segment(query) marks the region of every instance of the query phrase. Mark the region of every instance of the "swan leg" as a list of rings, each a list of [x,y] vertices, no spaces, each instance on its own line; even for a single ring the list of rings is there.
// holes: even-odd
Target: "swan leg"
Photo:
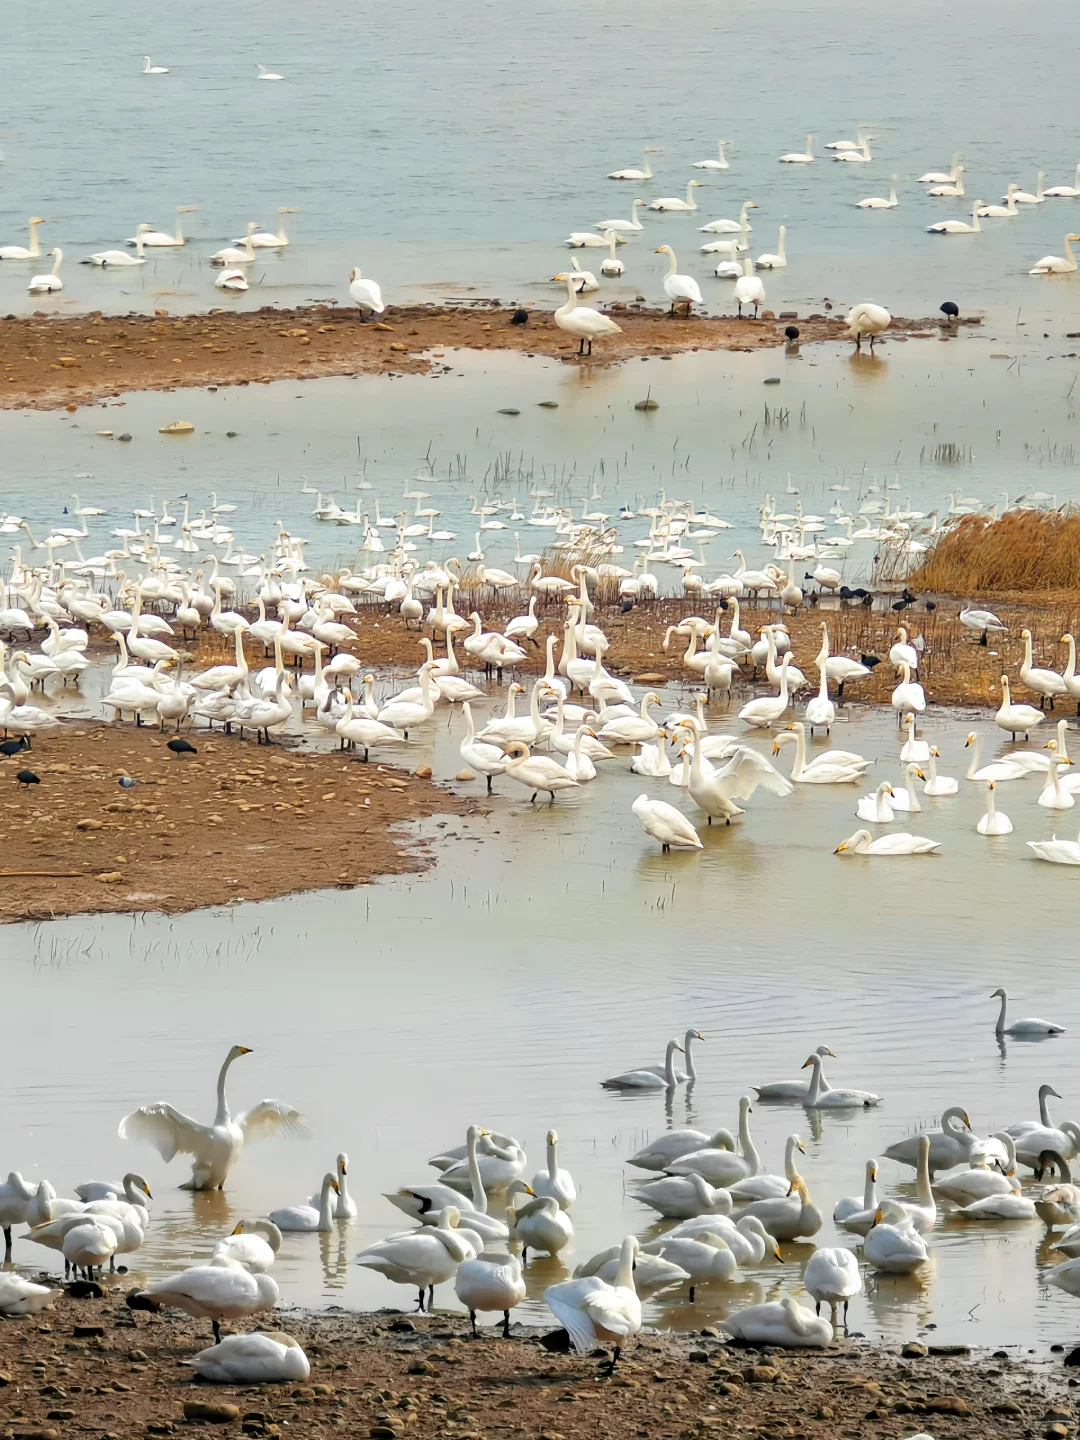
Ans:
[[[10,1225],[5,1225],[3,1229],[5,1244],[5,1263],[10,1260],[12,1252],[12,1231]]]
[[[212,1326],[215,1344],[219,1344],[221,1341],[220,1324],[217,1319],[212,1319]]]
[[[471,1331],[473,1338],[478,1338],[476,1322],[476,1314],[475,1310],[469,1309],[469,1315],[471,1327]]]
[[[493,776],[489,773],[486,777],[486,787],[488,795],[492,793],[492,786]]]
[[[503,1315],[503,1338],[510,1339],[510,1314],[509,1310],[504,1310]]]
[[[690,1303],[694,1303],[696,1287],[693,1283],[689,1288],[688,1299]]]
[[[606,1368],[606,1372],[609,1376],[613,1374],[617,1366],[621,1353],[621,1346],[615,1345],[612,1357]]]
[[[424,1312],[425,1308],[425,1291],[423,1286],[419,1286],[418,1297],[417,1312]]]
[[[428,1310],[430,1314],[433,1310],[434,1288],[433,1284],[428,1287]]]

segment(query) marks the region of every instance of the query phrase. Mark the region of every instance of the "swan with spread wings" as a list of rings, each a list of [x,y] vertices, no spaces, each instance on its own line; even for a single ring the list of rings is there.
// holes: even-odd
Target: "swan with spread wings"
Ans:
[[[230,1112],[225,1093],[225,1083],[229,1068],[236,1059],[251,1052],[250,1048],[237,1045],[231,1048],[220,1070],[217,1083],[217,1110],[212,1124],[203,1125],[163,1101],[144,1106],[124,1117],[119,1126],[120,1138],[148,1141],[168,1163],[178,1154],[190,1154],[193,1158],[191,1179],[180,1187],[196,1191],[223,1188],[225,1180],[246,1143],[277,1135],[308,1136],[307,1120],[297,1110],[276,1099],[261,1100],[245,1112],[235,1115]]]

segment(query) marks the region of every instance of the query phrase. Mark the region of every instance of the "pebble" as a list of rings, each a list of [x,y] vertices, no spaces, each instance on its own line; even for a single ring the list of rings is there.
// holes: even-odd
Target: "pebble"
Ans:
[[[474,774],[465,767],[457,772],[454,778],[458,781],[463,782],[471,781],[476,778]]]
[[[193,1421],[204,1421],[210,1423],[221,1424],[234,1422],[240,1418],[240,1412],[237,1406],[223,1402],[197,1401],[184,1401],[183,1411],[185,1419]]]
[[[546,400],[538,402],[539,408],[544,408],[553,409],[558,408],[558,402],[551,400]]]
[[[1044,1434],[1045,1440],[1066,1440],[1069,1435],[1069,1427],[1060,1422],[1056,1421],[1046,1427]]]
[[[0,1371],[0,1388],[4,1387],[13,1383],[12,1375],[6,1371]]]
[[[708,1352],[702,1349],[694,1349],[689,1352],[688,1357],[689,1362],[702,1364],[708,1362],[710,1357]]]
[[[905,1343],[901,1351],[902,1358],[923,1358],[927,1356],[928,1352],[928,1348],[920,1342],[914,1341]]]
[[[105,1331],[103,1326],[95,1325],[75,1325],[73,1329],[73,1338],[104,1338]]]
[[[506,407],[498,410],[498,413],[503,415],[514,416],[520,415],[520,410],[512,407]]]
[[[1022,1414],[1022,1408],[1013,1400],[1007,1398],[1000,1401],[996,1402],[990,1406],[991,1413],[1017,1416]]]
[[[968,1401],[955,1393],[927,1398],[925,1409],[931,1413],[953,1415],[968,1415],[972,1414]]]
[[[416,769],[414,773],[418,778],[425,779],[431,779],[433,772],[431,766],[425,765]]]
[[[636,411],[650,411],[657,410],[659,406],[658,402],[650,398],[646,399],[635,403],[634,407]]]
[[[186,434],[194,432],[195,426],[190,421],[177,421],[163,427],[159,427],[159,433],[166,434]]]

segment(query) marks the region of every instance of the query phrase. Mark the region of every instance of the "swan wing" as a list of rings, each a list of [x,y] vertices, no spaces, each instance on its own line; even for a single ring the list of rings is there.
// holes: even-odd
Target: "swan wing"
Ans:
[[[156,1102],[140,1108],[123,1118],[118,1128],[120,1138],[146,1141],[156,1149],[167,1164],[178,1154],[199,1155],[211,1133],[211,1127],[203,1125],[177,1110],[166,1102]]]
[[[772,793],[782,796],[791,794],[794,788],[791,782],[784,776],[763,756],[748,747],[743,747],[735,753],[728,765],[715,777],[729,797],[750,798],[758,786],[763,786]]]
[[[595,1347],[596,1337],[591,1318],[586,1308],[586,1301],[592,1294],[612,1289],[607,1283],[595,1276],[588,1276],[549,1287],[544,1293],[544,1299],[552,1313],[567,1331],[574,1349],[578,1354],[585,1354]]]
[[[243,1132],[246,1143],[281,1135],[293,1138],[309,1138],[311,1133],[306,1117],[294,1108],[276,1099],[263,1099],[246,1112],[238,1114],[235,1119]]]

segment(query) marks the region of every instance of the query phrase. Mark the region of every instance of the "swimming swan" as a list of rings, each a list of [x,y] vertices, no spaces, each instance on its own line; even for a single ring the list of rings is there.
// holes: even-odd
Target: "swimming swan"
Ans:
[[[937,852],[941,843],[907,833],[896,833],[872,838],[870,832],[864,829],[857,831],[836,847],[834,854],[846,853],[878,857],[894,857]]]

